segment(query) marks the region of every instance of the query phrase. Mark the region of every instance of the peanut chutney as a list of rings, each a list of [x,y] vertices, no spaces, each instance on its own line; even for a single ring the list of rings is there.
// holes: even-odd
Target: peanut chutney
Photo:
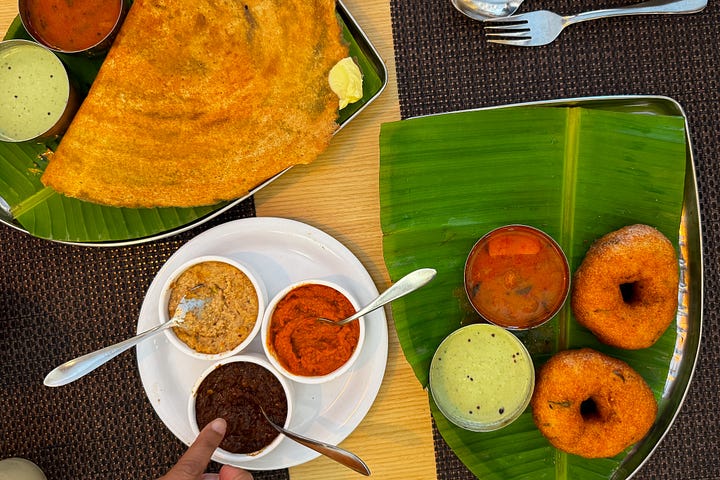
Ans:
[[[174,313],[180,300],[194,287],[200,284],[204,285],[202,290],[210,292],[211,298],[198,313],[188,312],[183,323],[172,329],[177,337],[191,348],[199,353],[214,354],[225,352],[234,349],[250,335],[257,320],[259,307],[257,291],[248,276],[236,267],[220,261],[208,261],[191,266],[180,275],[172,284],[168,308],[170,317]]]
[[[227,421],[227,433],[219,447],[231,453],[248,454],[257,453],[268,445],[278,436],[278,432],[265,420],[257,403],[258,401],[270,418],[278,425],[284,425],[287,418],[288,410],[287,397],[280,381],[266,368],[252,362],[238,361],[224,364],[210,373],[201,383],[196,394],[195,413],[198,426],[200,430],[219,416]]]
[[[359,336],[359,323],[355,321],[339,326],[317,321],[318,316],[338,321],[355,313],[355,309],[351,303],[343,294],[329,286],[317,284],[306,284],[292,290],[280,300],[275,308],[271,318],[267,341],[270,350],[281,365],[290,373],[301,376],[321,376],[333,372],[349,360],[358,344]]]

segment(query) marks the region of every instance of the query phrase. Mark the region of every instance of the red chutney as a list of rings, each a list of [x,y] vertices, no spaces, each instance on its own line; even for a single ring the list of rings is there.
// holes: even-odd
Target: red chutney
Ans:
[[[331,373],[348,361],[357,346],[359,338],[359,323],[355,321],[342,326],[336,326],[316,320],[319,317],[340,320],[355,313],[355,309],[351,303],[343,294],[328,286],[317,284],[306,284],[292,290],[278,302],[271,317],[267,340],[268,345],[279,363],[290,373],[301,376],[321,376]]]
[[[114,29],[121,16],[123,5],[122,0],[26,0],[24,7],[24,21],[30,33],[43,43],[52,48],[67,52],[76,52],[91,48],[104,40]]]
[[[510,329],[526,329],[539,325],[552,317],[562,307],[569,290],[570,276],[567,261],[559,246],[545,233],[531,227],[519,225],[512,225],[494,230],[477,242],[467,260],[465,268],[465,288],[470,301],[479,314],[492,323]]]

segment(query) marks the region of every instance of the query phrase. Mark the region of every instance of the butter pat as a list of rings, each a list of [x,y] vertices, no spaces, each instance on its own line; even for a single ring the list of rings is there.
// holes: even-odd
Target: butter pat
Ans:
[[[362,74],[358,66],[351,57],[346,57],[334,65],[329,73],[328,79],[330,86],[333,91],[339,98],[339,109],[345,108],[348,104],[353,103],[361,99],[363,95],[362,84]]]

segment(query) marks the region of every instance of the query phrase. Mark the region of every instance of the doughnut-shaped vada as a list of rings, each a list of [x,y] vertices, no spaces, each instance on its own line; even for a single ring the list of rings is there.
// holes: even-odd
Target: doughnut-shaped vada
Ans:
[[[605,344],[626,349],[637,349],[646,348],[654,344],[676,317],[678,302],[679,267],[675,249],[669,240],[657,230],[647,225],[637,224],[619,229],[604,236],[594,242],[574,276],[571,300],[572,310],[578,322],[590,330]]]
[[[541,432],[555,447],[566,452],[588,458],[598,458],[613,457],[645,436],[654,422],[657,412],[657,405],[653,393],[641,376],[624,362],[588,348],[577,350],[568,350],[557,353],[540,369],[531,403],[534,421]]]

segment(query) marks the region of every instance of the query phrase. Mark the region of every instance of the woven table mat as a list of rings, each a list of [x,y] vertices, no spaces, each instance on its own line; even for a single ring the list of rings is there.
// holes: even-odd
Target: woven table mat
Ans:
[[[63,387],[49,388],[42,385],[44,376],[56,366],[72,358],[134,335],[144,295],[158,270],[175,251],[190,239],[210,227],[235,219],[254,216],[254,202],[249,199],[213,220],[188,232],[162,240],[128,247],[99,248],[59,244],[35,238],[0,224],[0,413],[0,458],[16,456],[26,458],[38,464],[50,480],[109,479],[155,479],[168,471],[186,449],[159,419],[146,396],[139,375],[133,348],[82,379]],[[270,472],[255,472],[255,479],[279,480],[288,478],[287,469]],[[219,466],[213,463],[209,469],[216,472]]]
[[[705,279],[703,341],[696,371],[684,404],[668,434],[634,479],[670,479],[717,480],[720,476],[720,394],[720,350],[718,280],[720,216],[717,194],[720,181],[720,103],[720,50],[717,42],[720,35],[720,13],[717,2],[711,2],[703,12],[696,15],[621,17],[569,26],[551,45],[527,48],[488,44],[484,39],[482,25],[460,14],[448,0],[391,0],[391,10],[399,97],[402,118],[480,107],[559,98],[633,94],[669,96],[678,101],[687,114],[696,161],[703,231]],[[562,14],[619,6],[630,1],[583,0],[573,1],[526,0],[519,12],[546,9]],[[436,456],[439,479],[461,480],[474,478],[448,447],[435,429]]]

